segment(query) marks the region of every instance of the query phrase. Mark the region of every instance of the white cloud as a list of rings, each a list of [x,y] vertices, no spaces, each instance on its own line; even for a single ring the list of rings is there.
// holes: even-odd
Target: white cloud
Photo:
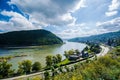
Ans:
[[[120,17],[116,17],[118,18],[115,18],[111,20],[104,22],[97,22],[95,27],[91,27],[87,25],[90,25],[86,23],[85,25],[85,23],[77,24],[75,26],[75,24],[71,26],[69,26],[66,30],[65,28],[62,32],[58,33],[59,36],[66,39],[67,38],[81,37],[93,35],[101,34],[111,32],[119,31],[120,29]]]
[[[112,0],[111,5],[108,6],[108,10],[105,14],[107,15],[105,16],[113,16],[117,14],[118,12],[119,7],[120,9],[120,1],[118,0]]]
[[[86,1],[87,0],[82,0],[77,3],[79,4],[77,4],[72,12],[76,12],[74,11],[78,10],[83,7],[88,7],[85,5]]]
[[[28,30],[33,29],[40,28],[42,27],[36,27],[28,20],[20,14],[12,11],[8,12],[10,11],[2,11],[1,14],[7,16],[11,17],[9,21],[8,22],[6,21],[0,21],[0,30],[5,31],[10,31],[23,30]]]
[[[117,11],[110,11],[105,13],[107,17],[108,16],[109,18],[109,16],[113,16],[117,14],[119,12]]]
[[[65,29],[58,33],[56,34],[62,38],[66,39],[78,37],[82,37],[87,36],[100,34],[108,32],[104,29],[102,28],[97,29],[99,28],[92,28],[87,26],[87,24],[83,23],[79,24],[74,25],[74,27],[70,26],[67,26],[69,27]]]
[[[111,6],[110,4],[109,7],[109,11],[117,10],[118,9],[120,5],[120,1],[118,0],[112,0]]]
[[[71,11],[72,13],[74,12],[82,7],[86,7],[85,2],[85,0],[34,0],[36,1],[32,0],[10,0],[12,1],[8,3],[11,4],[15,4],[26,13],[30,15],[30,19],[33,20],[33,19],[40,22],[39,24],[41,24],[41,22],[43,26],[50,25],[52,25],[61,26],[70,24],[75,21],[75,18],[71,15]],[[44,24],[46,25],[43,25]]]
[[[96,25],[96,26],[106,30],[106,32],[111,32],[120,30],[120,17],[118,17],[109,21],[103,22],[98,22]]]
[[[64,30],[61,32],[57,34],[59,36],[64,39],[68,39],[78,37],[83,37],[93,35],[101,34],[106,32],[106,30],[102,29],[97,29],[87,30],[87,31],[83,29],[79,28],[75,29],[68,29]]]

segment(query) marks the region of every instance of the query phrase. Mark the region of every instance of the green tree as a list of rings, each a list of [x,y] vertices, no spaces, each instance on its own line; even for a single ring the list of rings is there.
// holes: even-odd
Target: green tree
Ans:
[[[12,65],[12,64],[7,63],[6,59],[5,61],[1,62],[0,63],[0,78],[4,78],[13,76],[14,72],[15,71],[11,69]]]
[[[46,63],[47,67],[49,67],[53,65],[53,59],[51,55],[47,55],[49,56],[46,56]]]
[[[89,49],[87,45],[84,49],[84,51],[87,51]]]
[[[57,57],[57,61],[58,63],[61,62],[62,58],[63,57],[59,54],[57,54],[56,57]]]
[[[19,68],[17,71],[17,75],[23,75],[24,74],[24,70]]]
[[[50,74],[47,70],[45,73],[44,71],[45,80],[50,80]]]
[[[75,51],[76,54],[80,54],[80,52],[77,48]]]
[[[58,68],[59,72],[63,73],[64,71],[63,72],[63,67],[60,67]]]
[[[41,68],[41,63],[39,62],[34,62],[34,64],[32,66],[32,71],[36,71],[34,72],[40,71],[42,67]]]
[[[70,55],[75,53],[76,52],[72,49],[68,51],[69,56]]]
[[[67,59],[69,56],[69,55],[67,51],[64,51],[64,55]]]
[[[52,56],[52,61],[54,65],[59,62],[58,61],[58,60],[56,56]]]
[[[19,69],[24,71],[23,72],[23,73],[27,73],[26,74],[31,72],[32,66],[32,62],[29,60],[23,60],[23,61],[19,63]]]

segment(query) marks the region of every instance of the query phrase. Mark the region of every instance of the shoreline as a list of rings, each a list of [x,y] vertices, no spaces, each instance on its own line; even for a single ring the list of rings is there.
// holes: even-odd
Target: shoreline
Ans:
[[[44,73],[45,71],[42,71],[38,72],[25,75],[13,77],[4,79],[1,80],[8,80],[21,79],[26,79],[30,77],[37,76],[38,75],[43,77],[44,79]],[[102,49],[103,50],[99,53],[100,54],[96,56],[100,57],[106,55],[109,51],[109,47],[107,46],[100,45]],[[70,64],[64,65],[62,66],[73,66],[81,61],[80,59],[80,61],[76,61],[76,62]],[[86,59],[81,60],[84,61],[86,61]],[[47,70],[47,71],[51,71],[52,70]],[[94,57],[90,57],[90,59],[92,58]]]
[[[30,49],[39,47],[50,46],[52,46],[51,45],[34,45],[32,46],[10,46],[4,47],[0,47],[0,49],[25,49],[29,48]],[[64,45],[62,44],[52,44],[52,45],[53,46],[58,45]]]

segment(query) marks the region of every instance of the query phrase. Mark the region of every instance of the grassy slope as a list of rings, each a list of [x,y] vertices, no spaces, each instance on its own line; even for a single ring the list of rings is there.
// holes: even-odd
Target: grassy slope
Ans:
[[[119,47],[115,49],[110,52],[110,53],[103,57],[101,57],[95,61],[89,62],[91,63],[86,63],[78,64],[77,69],[76,69],[72,72],[63,73],[55,76],[54,79],[57,80],[101,80],[99,79],[104,80],[102,79],[107,80],[119,80],[120,78],[120,47]]]

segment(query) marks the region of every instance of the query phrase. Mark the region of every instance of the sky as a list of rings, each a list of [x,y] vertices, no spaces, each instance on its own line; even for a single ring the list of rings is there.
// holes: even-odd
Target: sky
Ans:
[[[3,33],[11,31],[30,30],[39,29],[43,29],[48,30],[54,33],[58,36],[64,39],[68,39],[76,37],[81,37],[99,34],[111,32],[114,32],[120,30],[120,0],[0,0],[0,33]]]

